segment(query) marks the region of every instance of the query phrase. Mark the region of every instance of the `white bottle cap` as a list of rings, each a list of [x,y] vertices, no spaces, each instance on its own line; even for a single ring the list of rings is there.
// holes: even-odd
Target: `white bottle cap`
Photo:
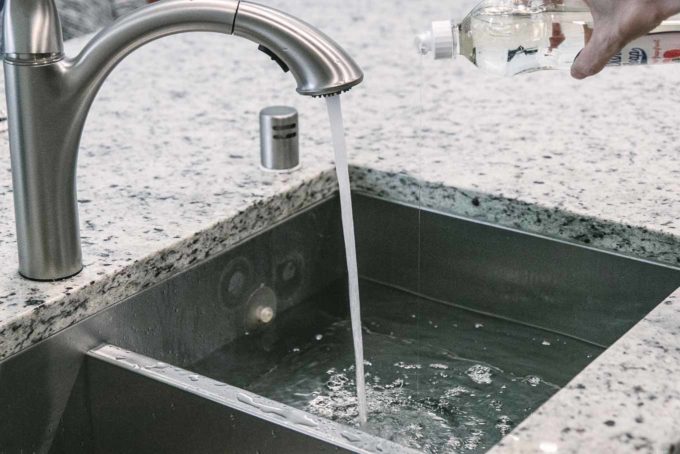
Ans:
[[[453,30],[453,23],[449,20],[443,21],[435,21],[431,23],[431,29],[416,36],[416,45],[419,51],[423,56],[433,51],[434,59],[450,59],[455,58],[455,54],[456,42]]]

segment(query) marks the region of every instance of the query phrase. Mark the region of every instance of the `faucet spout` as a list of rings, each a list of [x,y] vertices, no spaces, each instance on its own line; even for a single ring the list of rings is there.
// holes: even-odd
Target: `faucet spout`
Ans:
[[[94,37],[73,62],[74,70],[79,73],[78,84],[98,86],[119,61],[132,51],[148,42],[167,35],[190,31],[210,31],[236,35],[252,41],[264,47],[275,55],[290,70],[298,85],[296,90],[302,95],[321,96],[341,93],[360,83],[363,78],[362,71],[346,51],[330,38],[312,26],[279,10],[246,1],[228,0],[164,0],[120,19],[115,25],[104,30]]]
[[[167,35],[191,31],[211,31],[240,36],[262,45],[289,69],[297,82],[297,91],[303,95],[322,96],[337,94],[361,82],[363,76],[359,67],[341,47],[317,29],[283,12],[249,2],[236,0],[163,0],[140,9],[122,18],[96,35],[74,59],[64,56],[60,23],[53,0],[7,0],[4,28],[5,44],[4,64],[20,273],[31,280],[54,280],[71,276],[82,269],[76,190],[77,153],[84,124],[91,105],[106,77],[125,56],[144,44]]]
[[[300,20],[275,9],[241,0],[234,24],[234,34],[248,39],[264,46],[271,51],[289,67],[298,84],[297,91],[302,95],[321,96],[334,95],[348,90],[363,81],[363,73],[359,67],[344,49],[323,33]]]
[[[75,58],[66,62],[71,74],[71,84],[75,90],[84,95],[86,104],[94,98],[104,80],[123,58],[145,44],[165,36],[185,32],[200,31],[232,34],[234,22],[239,4],[239,0],[166,0],[139,9],[121,18],[111,26],[104,29],[94,36]]]

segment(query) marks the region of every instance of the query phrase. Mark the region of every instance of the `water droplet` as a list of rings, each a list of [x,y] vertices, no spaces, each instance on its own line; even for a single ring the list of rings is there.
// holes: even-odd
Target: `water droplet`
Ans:
[[[543,346],[549,346],[552,344],[549,341],[545,340],[543,340],[542,343]]]
[[[510,417],[506,415],[503,415],[499,417],[497,422],[495,426],[500,431],[501,435],[505,436],[505,435],[511,431],[514,424]]]
[[[323,335],[321,334],[317,334],[315,337],[316,340],[319,341],[323,339]]]
[[[340,433],[344,438],[353,443],[357,443],[361,441],[363,439],[358,435],[350,432],[344,431]]]
[[[484,324],[480,323],[475,323],[474,327],[477,329],[483,328],[484,326]]]
[[[252,406],[257,407],[254,400],[251,396],[242,393],[238,393],[237,396],[237,400],[248,405]]]
[[[318,425],[310,416],[297,412],[295,412],[288,415],[288,419],[295,424],[296,424],[308,427],[317,427]]]
[[[195,374],[191,374],[193,375],[189,375],[188,378],[192,381],[197,381],[199,380],[199,376]]]

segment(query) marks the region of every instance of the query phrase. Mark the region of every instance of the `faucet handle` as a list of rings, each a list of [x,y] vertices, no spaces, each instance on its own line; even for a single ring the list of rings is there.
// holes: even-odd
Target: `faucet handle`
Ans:
[[[61,24],[54,0],[6,0],[4,10],[3,35],[4,52],[6,57],[13,60],[28,60],[32,61],[63,55],[63,38]]]

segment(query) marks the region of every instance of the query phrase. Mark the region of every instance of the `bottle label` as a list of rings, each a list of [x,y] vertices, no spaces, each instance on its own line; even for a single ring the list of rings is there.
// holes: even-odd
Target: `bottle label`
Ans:
[[[652,64],[680,62],[680,32],[661,32],[646,35],[635,40],[629,44],[610,60],[609,66],[631,65]]]

